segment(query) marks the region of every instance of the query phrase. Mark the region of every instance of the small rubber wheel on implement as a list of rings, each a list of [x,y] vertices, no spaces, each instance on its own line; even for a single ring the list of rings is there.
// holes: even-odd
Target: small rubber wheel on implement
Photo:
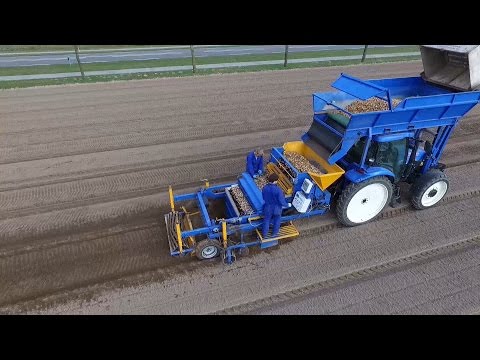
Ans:
[[[447,192],[449,187],[449,182],[445,174],[441,171],[437,169],[433,169],[417,178],[411,187],[412,201],[412,205],[417,209],[422,210],[433,206],[440,202]]]
[[[237,250],[237,254],[240,256],[248,256],[249,254],[249,248],[247,247],[243,247],[245,248],[240,248]]]
[[[221,248],[220,243],[216,240],[206,239],[197,243],[195,247],[195,254],[199,260],[206,260],[214,258],[220,255]]]
[[[386,205],[390,203],[393,191],[393,185],[386,176],[378,176],[359,183],[352,183],[348,184],[339,197],[336,207],[336,214],[339,221],[346,226],[356,226],[370,221],[379,215]]]

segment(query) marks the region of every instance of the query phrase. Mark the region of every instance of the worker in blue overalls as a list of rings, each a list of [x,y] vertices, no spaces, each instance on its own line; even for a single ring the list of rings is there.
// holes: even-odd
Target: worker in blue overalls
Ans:
[[[264,153],[262,149],[256,149],[256,150],[249,153],[246,160],[246,170],[251,176],[255,178],[258,176],[263,174],[263,157]]]
[[[263,238],[267,237],[271,220],[273,223],[272,238],[277,237],[279,233],[282,208],[287,208],[291,207],[291,204],[286,202],[285,197],[283,192],[277,184],[278,178],[278,174],[273,173],[268,176],[268,184],[263,187],[262,192],[264,202],[265,202],[263,210],[264,214],[264,219],[262,231]]]

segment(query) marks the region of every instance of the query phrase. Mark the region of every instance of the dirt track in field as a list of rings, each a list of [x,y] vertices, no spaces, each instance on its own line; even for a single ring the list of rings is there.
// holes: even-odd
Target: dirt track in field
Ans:
[[[457,127],[442,160],[447,164],[451,187],[445,202],[436,208],[420,212],[411,210],[406,202],[400,209],[388,209],[382,218],[370,224],[352,229],[341,228],[331,215],[299,222],[300,237],[274,250],[254,252],[227,268],[217,261],[204,263],[190,258],[170,258],[162,215],[168,211],[167,187],[170,183],[178,193],[194,190],[207,177],[212,184],[231,181],[243,170],[246,153],[254,147],[270,148],[299,138],[311,123],[311,93],[325,91],[341,72],[367,78],[415,76],[421,71],[421,63],[411,63],[221,75],[0,91],[0,312],[95,313],[348,313],[467,313],[479,311],[478,260],[476,244],[446,252],[389,272],[351,279],[319,290],[317,285],[362,269],[388,263],[439,246],[444,246],[480,235],[480,150],[479,108],[472,111]],[[444,261],[449,263],[449,271],[433,276]],[[290,292],[313,285],[312,291]],[[387,276],[390,287],[381,287]]]

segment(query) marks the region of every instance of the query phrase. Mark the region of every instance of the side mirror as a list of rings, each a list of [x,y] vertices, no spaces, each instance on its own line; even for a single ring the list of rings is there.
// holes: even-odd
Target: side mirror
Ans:
[[[424,149],[426,154],[429,156],[432,154],[432,145],[429,141],[425,141]]]

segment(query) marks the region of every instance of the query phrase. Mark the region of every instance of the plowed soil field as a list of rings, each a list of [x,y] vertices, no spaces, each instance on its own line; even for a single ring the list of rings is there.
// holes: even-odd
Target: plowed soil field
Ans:
[[[254,251],[231,266],[225,266],[218,260],[201,262],[193,258],[172,258],[169,254],[163,216],[168,210],[168,185],[172,184],[176,193],[192,191],[202,185],[202,179],[208,178],[213,185],[233,180],[244,170],[246,153],[257,147],[268,149],[299,138],[311,124],[311,93],[327,90],[342,71],[362,78],[378,78],[415,76],[423,70],[420,62],[405,63],[232,74],[8,90],[0,92],[0,313],[158,314],[257,313],[279,314],[372,313],[478,313],[480,309],[480,261],[478,244],[480,235],[480,107],[476,108],[460,122],[442,158],[451,187],[442,203],[429,210],[415,212],[406,199],[399,208],[388,208],[377,221],[354,228],[341,227],[332,214],[297,222],[301,236],[272,250]]]

